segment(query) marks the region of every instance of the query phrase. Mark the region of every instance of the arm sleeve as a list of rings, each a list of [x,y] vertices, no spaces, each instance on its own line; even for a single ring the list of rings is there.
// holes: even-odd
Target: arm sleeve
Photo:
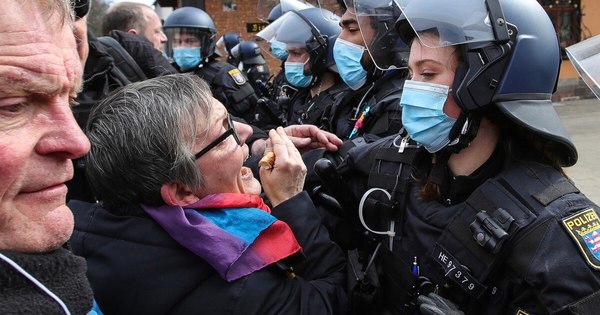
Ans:
[[[272,290],[273,298],[263,301],[262,308],[277,310],[273,313],[286,314],[342,314],[346,312],[347,299],[344,288],[345,282],[345,256],[341,249],[330,240],[327,230],[321,225],[320,217],[306,192],[302,192],[274,208],[272,214],[290,226],[303,249],[306,259],[294,267],[297,276],[292,279],[274,279],[265,289]],[[248,299],[247,303],[251,304],[252,299],[264,299],[264,292],[246,294],[242,299]]]

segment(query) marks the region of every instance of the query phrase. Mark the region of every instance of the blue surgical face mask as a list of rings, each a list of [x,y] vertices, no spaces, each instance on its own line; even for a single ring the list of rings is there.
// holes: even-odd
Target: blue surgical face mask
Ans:
[[[284,43],[273,39],[273,40],[270,41],[270,44],[271,54],[276,58],[283,61],[283,60],[287,59],[288,55],[286,48],[287,45]]]
[[[285,71],[285,75],[288,82],[295,87],[302,88],[308,87],[313,79],[313,76],[311,75],[308,76],[304,75],[304,69],[305,63],[299,62],[285,62],[284,67]]]
[[[449,90],[448,86],[417,81],[408,80],[405,81],[400,103],[402,107],[402,122],[404,127],[412,139],[423,145],[430,153],[434,153],[444,148],[450,143],[449,134],[457,119],[448,116],[443,112],[443,108],[448,95]]]
[[[179,67],[183,71],[184,71],[196,68],[200,63],[202,59],[201,57],[200,48],[196,47],[194,48],[182,47],[173,48],[173,58],[175,62]]]
[[[366,83],[367,75],[367,71],[362,67],[361,60],[366,47],[359,45],[338,38],[335,43],[333,49],[333,54],[340,75],[344,82],[353,90],[357,90]]]

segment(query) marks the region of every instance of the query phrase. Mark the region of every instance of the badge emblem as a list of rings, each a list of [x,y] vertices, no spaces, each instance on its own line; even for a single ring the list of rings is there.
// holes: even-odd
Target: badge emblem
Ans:
[[[579,212],[562,220],[563,225],[569,233],[571,237],[575,240],[581,252],[590,266],[595,269],[600,270],[600,219],[598,215],[592,208]]]
[[[230,75],[237,85],[242,85],[246,83],[247,81],[245,77],[239,70],[240,69],[233,69],[229,71],[228,70],[229,75]]]

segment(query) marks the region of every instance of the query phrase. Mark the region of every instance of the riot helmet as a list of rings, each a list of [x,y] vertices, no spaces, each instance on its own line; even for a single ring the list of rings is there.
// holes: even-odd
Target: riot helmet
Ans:
[[[308,8],[315,7],[312,1],[302,0],[259,0],[257,3],[257,18],[264,22],[271,23],[276,20],[280,17],[287,12],[294,10],[299,11]]]
[[[252,65],[265,64],[266,62],[261,53],[261,49],[257,43],[252,41],[241,41],[237,46],[232,49],[232,54],[235,58],[239,58],[240,61],[247,65]]]
[[[339,23],[339,17],[335,15],[331,12],[320,8],[310,8],[305,10],[287,12],[281,17],[262,31],[257,34],[257,37],[269,42],[274,40],[285,44],[288,51],[305,50],[308,52],[308,62],[310,73],[304,73],[318,76],[326,69],[336,72],[335,61],[333,58],[333,46],[341,30]]]
[[[392,0],[344,0],[344,2],[350,12],[355,15],[367,50],[375,66],[381,70],[402,69],[406,67],[409,49],[405,42],[401,40],[394,26],[401,13],[399,7],[392,4]],[[321,0],[324,1],[333,1],[331,0]]]
[[[193,58],[199,57],[200,63],[204,62],[208,58],[212,56],[215,52],[217,30],[211,17],[201,9],[193,7],[183,7],[173,11],[166,19],[163,27],[168,39],[166,47],[168,57],[174,59],[178,66],[184,70],[192,64],[190,61],[194,52]],[[179,50],[186,50],[185,55],[186,61],[178,61],[178,56]],[[185,62],[186,66],[181,65]]]
[[[237,33],[228,33],[223,35],[223,39],[224,45],[226,52],[230,55],[233,48],[241,42],[241,35]]]
[[[551,101],[551,96],[556,87],[561,60],[558,40],[553,26],[547,14],[536,0],[466,0],[450,2],[443,0],[394,0],[403,13],[396,23],[396,29],[403,40],[408,44],[417,37],[423,45],[430,47],[441,47],[457,45],[462,61],[456,71],[451,94],[462,112],[450,135],[451,143],[461,143],[464,147],[477,133],[470,129],[469,116],[480,114],[493,106],[508,119],[556,145],[550,149],[559,157],[563,166],[573,165],[577,159],[577,152],[560,121]]]

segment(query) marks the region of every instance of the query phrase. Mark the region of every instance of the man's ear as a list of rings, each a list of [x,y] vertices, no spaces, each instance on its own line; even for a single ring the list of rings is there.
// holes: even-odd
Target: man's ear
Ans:
[[[164,202],[168,205],[178,205],[183,207],[194,203],[198,201],[199,199],[187,186],[180,183],[167,183],[162,185],[160,190],[161,196]]]
[[[136,29],[132,28],[133,29],[129,29],[127,32],[127,33],[136,34],[137,36],[138,32]]]

